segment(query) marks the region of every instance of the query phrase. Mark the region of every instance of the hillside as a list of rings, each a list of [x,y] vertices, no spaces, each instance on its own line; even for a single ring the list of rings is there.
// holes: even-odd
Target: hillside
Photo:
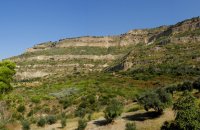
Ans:
[[[60,129],[60,122],[64,114],[67,119],[67,126],[63,129],[73,129],[77,128],[78,119],[84,119],[88,121],[87,130],[101,129],[110,130],[110,129],[125,128],[125,124],[129,122],[135,122],[137,127],[141,129],[152,129],[159,130],[164,121],[169,121],[174,119],[174,115],[172,109],[172,105],[164,111],[163,115],[159,116],[154,116],[155,112],[151,108],[150,112],[145,112],[141,106],[137,101],[139,96],[146,92],[150,92],[159,88],[167,88],[173,86],[180,87],[183,82],[190,81],[190,85],[186,84],[186,87],[190,86],[200,75],[200,17],[196,17],[191,19],[185,20],[174,25],[156,27],[158,28],[131,30],[124,34],[113,36],[104,36],[100,37],[92,36],[88,36],[62,39],[55,42],[47,42],[36,45],[20,55],[8,59],[16,63],[16,72],[13,84],[13,90],[9,93],[0,95],[1,103],[5,103],[0,111],[5,113],[5,117],[0,119],[10,120],[3,125],[0,124],[0,129],[4,126],[10,130],[14,128],[17,130],[21,129],[21,121],[26,120],[30,122],[33,129]],[[113,124],[105,125],[104,112],[106,107],[113,103],[113,99],[121,102],[124,107],[122,115],[117,118]],[[43,118],[56,118],[57,120],[54,125],[50,124],[46,124],[46,126],[40,127],[36,123]],[[177,89],[172,97],[174,103],[181,95],[183,90]],[[190,92],[198,97],[199,93],[195,90]]]
[[[181,56],[187,58],[192,62],[198,63],[199,59],[198,50],[200,39],[199,35],[200,33],[200,18],[197,17],[192,19],[186,20],[171,26],[163,26],[156,28],[150,29],[136,30],[132,30],[124,34],[117,36],[95,37],[88,36],[82,37],[62,39],[58,41],[54,42],[49,42],[43,43],[36,45],[32,48],[27,49],[27,51],[21,55],[11,58],[11,60],[17,62],[17,71],[16,78],[20,80],[24,80],[43,77],[58,74],[63,75],[63,71],[66,74],[79,73],[88,73],[94,71],[101,71],[106,68],[110,68],[107,70],[112,70],[116,68],[124,70],[131,68],[135,69],[140,68],[140,65],[148,65],[156,63],[160,65],[165,62],[169,63],[172,62],[180,62],[177,60],[181,59]],[[113,67],[109,67],[115,63],[119,61],[122,62]],[[189,64],[190,61],[186,60],[188,63],[184,64]],[[178,55],[175,54],[177,51]]]

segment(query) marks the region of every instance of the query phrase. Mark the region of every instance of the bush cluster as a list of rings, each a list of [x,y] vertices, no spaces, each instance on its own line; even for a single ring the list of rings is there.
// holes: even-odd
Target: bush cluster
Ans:
[[[193,82],[186,81],[181,84],[179,84],[176,86],[170,86],[165,88],[167,92],[171,93],[172,94],[176,91],[193,91],[191,90],[195,89],[199,91],[200,91],[200,78],[199,78]]]
[[[99,105],[97,100],[95,96],[92,95],[88,95],[90,96],[83,97],[80,104],[79,105],[76,111],[75,110],[75,115],[79,117],[84,117],[87,113],[91,113],[95,111],[98,111],[99,109]]]

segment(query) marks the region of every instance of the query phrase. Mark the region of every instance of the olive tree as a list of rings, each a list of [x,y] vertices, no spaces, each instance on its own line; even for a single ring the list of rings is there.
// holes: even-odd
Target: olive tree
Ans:
[[[171,94],[168,93],[165,89],[161,88],[157,89],[158,90],[148,92],[141,96],[137,98],[137,99],[139,103],[139,104],[143,105],[145,110],[147,111],[152,108],[157,112],[160,113],[162,113],[165,108],[169,106],[172,102],[172,99]]]

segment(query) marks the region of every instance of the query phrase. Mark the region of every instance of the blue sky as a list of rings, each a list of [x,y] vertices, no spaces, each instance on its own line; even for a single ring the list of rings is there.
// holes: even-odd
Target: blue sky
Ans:
[[[1,59],[20,54],[25,51],[26,48],[31,47],[35,44],[47,41],[55,41],[63,38],[90,35],[112,35],[124,33],[132,29],[156,27],[156,26],[173,24],[182,20],[200,15],[200,0],[1,0],[0,4],[0,59]]]

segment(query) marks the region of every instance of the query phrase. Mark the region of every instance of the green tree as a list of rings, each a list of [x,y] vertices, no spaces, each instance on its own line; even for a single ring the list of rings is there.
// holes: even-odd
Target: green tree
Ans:
[[[196,106],[195,102],[195,98],[192,94],[187,91],[185,91],[182,97],[178,99],[176,103],[174,104],[173,109],[175,110],[176,114],[175,123],[180,129],[196,130],[200,129],[200,111],[198,107]]]
[[[0,63],[0,94],[6,93],[7,92],[11,90],[12,88],[11,84],[10,83],[13,79],[13,77],[15,73],[15,64],[13,62],[7,61],[3,61],[1,62]]]
[[[164,109],[170,105],[171,105],[172,101],[172,97],[171,96],[165,89],[161,88],[157,89],[156,91],[152,91],[148,92],[141,96],[136,99],[138,100],[139,104],[143,105],[145,110],[147,111],[152,108],[157,112],[160,113],[162,113]]]
[[[174,103],[173,110],[175,110],[176,114],[175,120],[170,122],[164,122],[163,127],[162,125],[161,130],[199,130],[200,128],[200,111],[198,107],[196,106],[195,102],[195,98],[192,94],[187,91],[185,91],[182,96],[178,99],[176,103]]]
[[[105,118],[109,124],[110,123],[113,122],[114,119],[121,115],[121,114],[123,110],[123,105],[119,102],[116,100],[112,100],[105,110],[104,112],[105,116]]]

